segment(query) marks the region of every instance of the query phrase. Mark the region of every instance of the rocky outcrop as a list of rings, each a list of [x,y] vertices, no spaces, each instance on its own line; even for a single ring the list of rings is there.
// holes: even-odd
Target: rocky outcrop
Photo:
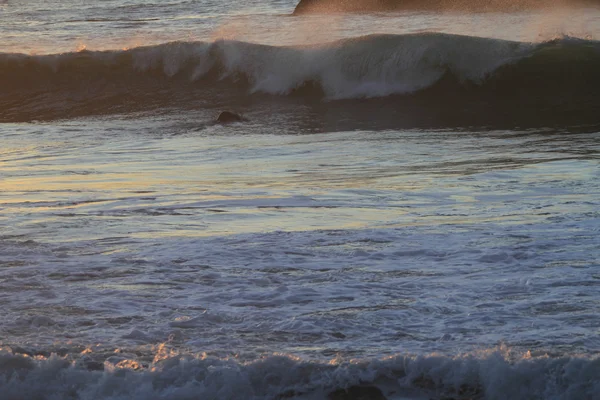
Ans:
[[[477,0],[301,0],[295,9],[294,15],[317,13],[364,12],[378,12],[412,10],[429,10],[433,11],[452,10],[497,11],[514,11],[522,9],[558,7],[576,5],[600,5],[600,0],[489,0],[485,1]]]
[[[219,115],[216,120],[216,122],[222,124],[226,124],[236,122],[242,122],[246,121],[246,119],[240,115],[236,113],[229,111],[224,111],[219,114]]]

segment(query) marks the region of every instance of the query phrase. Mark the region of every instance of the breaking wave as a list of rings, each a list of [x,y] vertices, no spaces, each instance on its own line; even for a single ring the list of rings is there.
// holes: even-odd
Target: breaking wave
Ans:
[[[600,101],[600,42],[571,38],[564,38],[542,43],[526,43],[475,37],[431,33],[407,35],[371,35],[314,46],[277,47],[236,41],[196,42],[177,42],[117,51],[91,51],[46,55],[0,54],[0,121],[21,121],[144,110],[167,107],[185,107],[192,104],[210,107],[226,105],[235,98],[264,94],[290,96],[301,101],[328,101],[373,98],[410,98],[425,107],[447,104],[487,105],[485,112],[502,113],[505,108],[528,108],[539,111],[583,114],[594,117]]]
[[[28,399],[145,399],[314,399],[347,400],[369,399],[373,400],[398,399],[539,399],[572,400],[594,399],[600,391],[600,359],[569,357],[552,358],[547,356],[532,357],[527,354],[516,357],[503,350],[453,357],[435,355],[421,356],[397,356],[381,359],[321,362],[304,360],[284,355],[273,355],[250,361],[242,361],[233,357],[224,359],[205,355],[177,355],[160,346],[156,353],[147,357],[119,352],[114,352],[102,360],[89,348],[74,357],[68,356],[23,354],[23,349],[12,350],[7,348],[0,350],[0,385],[3,400]]]

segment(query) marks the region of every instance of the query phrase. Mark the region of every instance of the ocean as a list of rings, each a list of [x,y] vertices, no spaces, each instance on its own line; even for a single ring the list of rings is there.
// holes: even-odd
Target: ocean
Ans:
[[[147,400],[152,399],[369,400],[600,399],[600,9],[581,7],[502,12],[430,11],[292,16],[295,0],[100,0],[3,0],[0,13],[0,400]],[[215,122],[222,110],[238,113],[244,120],[226,125]]]

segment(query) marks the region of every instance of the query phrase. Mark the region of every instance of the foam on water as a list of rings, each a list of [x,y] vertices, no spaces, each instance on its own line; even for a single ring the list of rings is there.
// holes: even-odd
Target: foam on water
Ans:
[[[160,344],[171,337],[193,353],[209,351],[221,356],[232,351],[254,357],[273,350],[319,358],[331,354],[365,357],[440,351],[452,354],[497,346],[500,341],[521,351],[595,354],[599,351],[597,293],[598,227],[597,135],[593,133],[541,132],[363,132],[297,136],[236,133],[242,126],[214,127],[209,132],[188,130],[185,118],[181,128],[188,133],[167,134],[166,121],[138,119],[136,123],[100,121],[72,122],[59,127],[30,125],[31,131],[5,138],[5,189],[1,204],[5,226],[0,242],[2,301],[6,314],[0,333],[9,339],[3,343],[44,350],[59,340],[83,346],[96,342],[116,347]],[[95,135],[71,133],[84,128]],[[27,150],[28,158],[9,143]],[[57,153],[57,147],[79,149]]]
[[[147,362],[130,359],[128,354],[115,354],[101,363],[90,361],[95,352],[87,348],[81,357],[74,360],[57,356],[31,358],[20,354],[11,354],[10,349],[0,350],[0,377],[3,381],[3,398],[10,400],[40,398],[111,399],[171,399],[175,400],[197,398],[232,399],[266,399],[289,398],[312,400],[360,398],[410,400],[460,398],[513,399],[517,400],[537,398],[563,400],[593,399],[600,389],[600,361],[581,358],[553,358],[512,355],[505,350],[463,356],[452,358],[437,355],[421,356],[396,356],[380,360],[360,361],[333,360],[329,363],[309,362],[289,356],[277,355],[250,362],[242,362],[234,358],[220,359],[204,355],[176,355],[161,347],[155,357]]]

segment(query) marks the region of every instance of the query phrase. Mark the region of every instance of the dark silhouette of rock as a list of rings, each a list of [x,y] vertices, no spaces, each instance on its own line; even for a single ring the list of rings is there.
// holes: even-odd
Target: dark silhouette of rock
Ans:
[[[300,0],[294,11],[294,15],[317,13],[362,12],[378,12],[412,10],[429,10],[433,11],[452,10],[497,11],[511,11],[535,8],[550,8],[577,5],[600,5],[600,0],[474,0]]]
[[[229,111],[225,111],[221,112],[216,120],[217,123],[225,124],[229,123],[240,122],[246,121],[246,119],[240,115],[236,113]]]
[[[398,1],[390,0],[300,0],[294,11],[294,15],[315,13],[342,12],[360,12],[393,10],[397,8]]]
[[[371,386],[353,386],[347,389],[339,389],[329,393],[328,398],[330,400],[388,400],[383,394],[377,387]]]

